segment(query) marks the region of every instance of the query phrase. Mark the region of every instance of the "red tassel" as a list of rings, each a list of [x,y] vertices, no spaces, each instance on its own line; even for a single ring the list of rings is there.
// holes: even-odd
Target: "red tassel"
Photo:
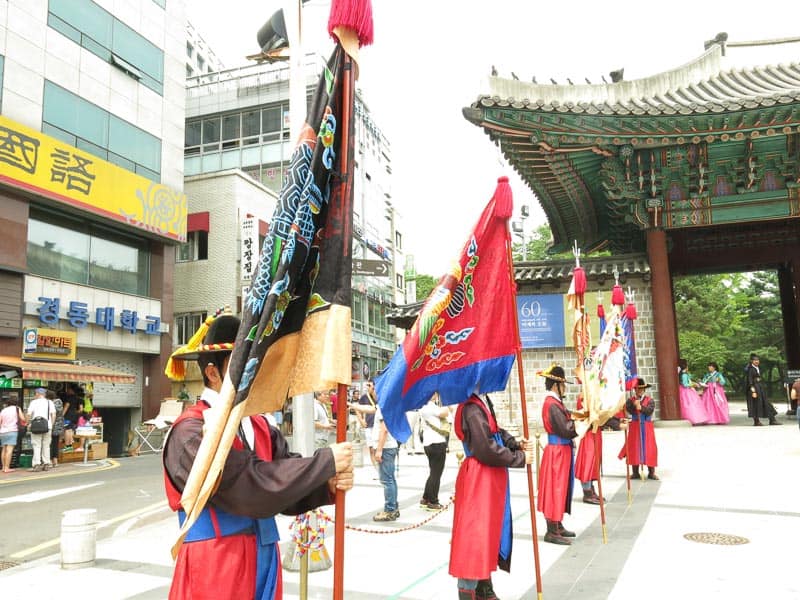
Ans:
[[[626,317],[631,321],[636,319],[638,315],[637,312],[635,305],[632,303],[628,303],[627,307],[626,308]]]
[[[498,183],[493,198],[495,202],[495,215],[499,218],[508,219],[512,216],[513,206],[513,197],[511,188],[508,182],[508,177],[503,176],[498,178]]]
[[[330,35],[336,39],[334,31],[337,27],[343,27],[355,30],[361,47],[371,44],[374,36],[372,7],[371,0],[333,0],[329,14],[328,31]]]
[[[602,304],[598,304],[597,309],[597,314],[598,318],[605,318],[605,314],[603,305]]]
[[[576,266],[573,271],[573,276],[574,290],[576,294],[585,294],[587,286],[587,281],[584,269],[580,266]]]
[[[625,305],[625,299],[623,290],[621,286],[617,284],[613,286],[611,299],[612,305],[621,306]]]

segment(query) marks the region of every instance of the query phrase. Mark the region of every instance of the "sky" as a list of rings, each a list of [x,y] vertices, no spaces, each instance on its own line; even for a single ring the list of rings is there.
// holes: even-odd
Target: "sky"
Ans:
[[[703,53],[703,42],[724,31],[732,42],[799,36],[800,2],[785,0],[763,0],[755,5],[743,5],[724,0],[678,0],[665,4],[619,0],[608,2],[536,2],[529,0],[372,0],[375,36],[373,45],[363,48],[358,85],[374,119],[389,140],[392,150],[392,197],[403,223],[405,253],[414,254],[417,272],[440,277],[459,254],[471,230],[494,191],[499,176],[508,176],[514,193],[515,219],[524,204],[531,208],[524,227],[528,235],[546,220],[535,195],[519,178],[484,132],[464,119],[461,111],[488,90],[487,78],[495,65],[500,76],[510,77],[512,70],[522,81],[567,81],[600,83],[614,69],[625,68],[625,80],[645,77],[681,66]],[[228,68],[248,64],[245,56],[259,51],[255,32],[279,8],[297,3],[266,0],[187,0],[187,14],[191,23]],[[312,0],[303,7],[303,35],[306,51],[316,50],[326,57],[331,48],[326,29],[330,1]],[[787,56],[787,46],[778,47],[783,59],[754,52],[758,64],[800,61],[797,43]]]

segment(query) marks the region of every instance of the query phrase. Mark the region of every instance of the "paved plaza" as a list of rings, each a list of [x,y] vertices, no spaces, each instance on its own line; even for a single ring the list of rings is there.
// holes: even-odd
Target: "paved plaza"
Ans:
[[[623,440],[621,432],[608,432],[604,438],[604,493],[606,497],[607,544],[603,540],[598,507],[581,503],[579,491],[565,525],[579,534],[570,548],[539,542],[544,600],[595,600],[727,598],[786,600],[800,598],[800,579],[796,575],[795,541],[800,537],[800,486],[797,475],[800,453],[800,432],[793,417],[782,417],[783,427],[751,427],[741,404],[731,404],[732,421],[728,426],[662,426],[657,429],[661,481],[633,481],[629,504],[622,462],[615,458]],[[398,479],[401,517],[396,523],[375,524],[370,517],[382,507],[382,489],[371,466],[357,468],[355,489],[347,496],[345,599],[439,600],[456,597],[455,580],[447,574],[452,509],[435,516],[417,507],[428,468],[424,455],[401,453]],[[92,568],[61,570],[58,554],[2,572],[3,595],[55,599],[81,589],[91,589],[91,596],[112,600],[153,600],[166,598],[172,570],[169,549],[177,529],[173,517],[164,510],[143,525],[98,542],[96,564]],[[525,470],[512,470],[511,484],[515,539],[511,575],[500,571],[493,578],[500,599],[536,598],[533,549]],[[331,599],[332,569],[309,573],[308,598]],[[451,451],[443,478],[442,502],[452,492],[457,471],[457,457]],[[284,570],[284,598],[299,598],[299,573]],[[282,539],[290,539],[290,518],[280,517]],[[332,524],[325,546],[333,556]],[[540,515],[537,524],[540,540],[545,528]],[[696,533],[697,542],[684,537]]]

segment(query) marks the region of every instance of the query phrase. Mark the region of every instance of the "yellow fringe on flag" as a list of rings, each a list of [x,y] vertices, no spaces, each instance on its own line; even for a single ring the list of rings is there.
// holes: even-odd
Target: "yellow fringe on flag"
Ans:
[[[176,359],[176,357],[196,351],[201,344],[208,330],[210,325],[216,317],[216,315],[210,315],[192,336],[185,345],[175,351],[169,358],[164,371],[167,377],[173,380],[179,381],[185,379],[186,369],[185,360]]]

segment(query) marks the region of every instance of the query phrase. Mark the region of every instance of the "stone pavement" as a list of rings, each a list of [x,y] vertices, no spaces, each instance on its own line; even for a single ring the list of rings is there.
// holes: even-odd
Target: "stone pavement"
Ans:
[[[745,598],[800,599],[800,580],[797,576],[795,542],[800,536],[800,485],[797,475],[800,452],[800,433],[793,417],[781,417],[782,427],[751,427],[741,404],[731,403],[732,423],[726,426],[662,426],[657,428],[661,481],[632,481],[629,504],[623,464],[615,458],[622,443],[622,432],[609,432],[604,439],[604,480],[607,544],[603,540],[598,507],[580,503],[580,491],[564,524],[579,534],[572,547],[564,547],[543,543],[544,521],[538,515],[539,551],[543,587],[542,598],[591,600]],[[417,506],[428,470],[425,456],[402,453],[398,478],[401,516],[397,523],[375,524],[370,517],[382,507],[382,489],[370,465],[356,469],[356,488],[348,494],[344,599],[438,600],[456,597],[455,582],[447,571],[452,510],[434,517]],[[59,554],[1,572],[0,595],[11,598],[59,599],[76,593],[111,600],[153,600],[166,598],[172,570],[169,548],[177,529],[173,516],[162,510],[144,525],[98,541],[95,566],[73,570],[61,569]],[[536,598],[532,536],[525,470],[512,470],[511,483],[515,541],[511,575],[501,571],[494,575],[495,589],[501,599]],[[309,573],[308,598],[331,598],[332,570]],[[443,478],[442,502],[450,496],[457,471],[456,456],[451,452]],[[284,570],[284,598],[299,598],[298,573]],[[278,517],[283,540],[290,538],[290,518]],[[325,546],[333,555],[332,524]],[[700,542],[685,538],[694,533]]]

